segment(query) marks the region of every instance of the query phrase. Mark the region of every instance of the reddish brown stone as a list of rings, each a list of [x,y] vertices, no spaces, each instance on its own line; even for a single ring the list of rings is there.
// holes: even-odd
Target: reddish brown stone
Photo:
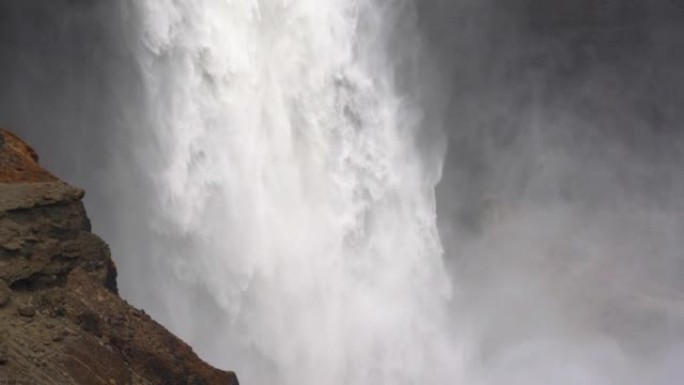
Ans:
[[[58,179],[41,167],[38,163],[38,157],[35,151],[12,132],[0,128],[0,183],[39,182],[53,182]]]
[[[235,374],[213,368],[201,360],[190,347],[149,317],[129,305],[116,294],[116,268],[104,241],[90,232],[90,224],[82,204],[83,191],[60,181],[38,165],[37,156],[31,148],[12,133],[0,129],[0,281],[4,286],[4,306],[0,306],[0,380],[16,384],[77,385],[133,384],[148,385],[188,384],[219,385],[239,384]]]

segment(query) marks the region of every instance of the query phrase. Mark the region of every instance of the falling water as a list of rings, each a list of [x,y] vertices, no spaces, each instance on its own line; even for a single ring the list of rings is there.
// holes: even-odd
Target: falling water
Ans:
[[[570,0],[139,0],[112,1],[0,1],[0,46],[7,54],[0,61],[0,126],[12,128],[36,148],[44,165],[65,180],[87,190],[85,201],[95,231],[112,246],[122,296],[150,313],[214,365],[237,371],[242,384],[645,385],[684,384],[684,177],[684,109],[683,9],[676,1]],[[434,231],[437,211],[442,245]],[[442,171],[445,141],[450,145]]]
[[[419,109],[396,89],[382,14],[391,6],[360,0],[227,1],[223,0],[147,0],[138,2],[143,28],[144,49],[140,53],[155,145],[164,159],[150,167],[159,204],[150,218],[159,237],[155,259],[172,271],[164,299],[171,314],[171,324],[215,364],[237,370],[246,384],[429,384],[454,383],[458,375],[459,353],[445,315],[452,288],[442,265],[442,248],[437,234],[434,189],[441,165],[421,158],[415,137],[421,121]],[[198,288],[201,295],[189,299],[182,286]]]

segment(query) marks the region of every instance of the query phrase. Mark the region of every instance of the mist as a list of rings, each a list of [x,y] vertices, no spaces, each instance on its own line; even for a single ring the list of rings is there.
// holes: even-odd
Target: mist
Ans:
[[[397,381],[430,378],[433,383],[498,384],[680,384],[684,378],[684,240],[684,176],[684,131],[680,126],[684,96],[684,8],[675,1],[569,1],[424,0],[363,2],[360,29],[367,39],[359,50],[367,59],[345,87],[355,96],[367,73],[383,80],[380,95],[361,100],[397,100],[410,142],[418,150],[407,155],[405,188],[421,192],[410,196],[428,208],[433,193],[439,242],[429,254],[442,247],[441,262],[426,256],[425,264],[441,284],[418,280],[406,285],[400,313],[413,321],[411,308],[427,309],[423,336],[438,334],[439,347],[422,348],[420,337],[404,332],[407,348],[421,347],[407,366],[416,372],[445,370],[432,376],[401,374]],[[288,340],[274,328],[261,327],[262,335],[249,335],[250,324],[269,325],[268,310],[288,313],[275,301],[259,302],[259,295],[292,302],[262,281],[252,286],[265,288],[244,300],[241,268],[274,262],[248,248],[252,223],[241,209],[249,195],[230,194],[238,203],[231,214],[198,213],[184,194],[199,183],[202,170],[211,170],[210,191],[239,182],[262,183],[257,179],[232,179],[243,174],[203,167],[214,163],[193,157],[195,170],[181,184],[167,172],[175,157],[168,149],[185,130],[170,120],[159,130],[160,111],[174,111],[173,119],[185,119],[178,101],[214,111],[212,88],[197,88],[194,95],[174,93],[195,68],[181,65],[201,56],[215,82],[221,75],[220,60],[207,53],[222,47],[181,39],[180,20],[221,20],[162,1],[154,9],[140,5],[154,2],[59,1],[7,1],[0,2],[0,45],[5,53],[0,64],[0,126],[13,129],[36,148],[44,165],[66,181],[87,189],[86,204],[95,229],[111,246],[119,271],[119,285],[124,297],[152,314],[215,365],[236,370],[247,383],[294,381],[299,369],[309,382],[328,378],[292,358],[287,371],[278,371],[279,345]],[[323,176],[303,167],[318,190],[305,201],[271,195],[272,211],[283,214],[286,206],[300,213],[323,205],[325,185],[317,183]],[[304,40],[311,68],[325,74],[330,62],[347,60],[345,51],[325,61],[315,54],[336,50],[323,31],[317,40]],[[202,143],[208,160],[230,148],[237,159],[261,160],[225,138],[217,144],[204,131],[188,148]],[[298,90],[287,69],[300,64],[284,55],[269,75]],[[358,125],[376,115],[361,113],[363,105],[351,96],[344,120]],[[356,322],[375,321],[393,331],[392,317],[372,306],[373,318],[360,311]],[[332,16],[311,17],[312,24],[333,22],[344,46],[347,25]],[[366,331],[359,325],[329,335],[328,343],[341,345],[346,332]],[[346,351],[365,351],[339,348],[340,356],[331,356],[325,367],[334,372]],[[245,303],[252,317],[236,323],[236,303]],[[173,7],[163,22],[151,25],[145,16],[162,14]],[[223,235],[229,246],[216,247],[206,239]],[[368,303],[386,297],[369,285]],[[198,27],[187,36],[197,39],[212,35]],[[331,15],[348,11],[339,3],[324,10]],[[309,231],[324,238],[337,228],[328,227]],[[277,15],[280,10],[263,5],[262,18]],[[309,260],[285,253],[301,269]],[[315,336],[300,339],[323,352]],[[315,286],[287,286],[300,295]],[[410,301],[414,298],[434,300],[423,308]],[[246,28],[229,35],[250,38],[252,31]],[[256,262],[242,261],[240,254],[262,256]],[[256,116],[235,109],[231,114],[247,119]],[[317,321],[302,308],[300,321]],[[209,127],[222,117],[219,113],[202,123]],[[272,251],[291,246],[271,240]],[[288,29],[274,23],[272,28],[287,37]],[[150,84],[164,90],[150,99]],[[285,222],[307,230],[308,221]],[[295,243],[304,256],[310,243]],[[249,94],[250,107],[264,100]],[[340,309],[357,310],[355,306],[340,301]],[[294,172],[288,168],[277,168],[276,176]],[[316,330],[316,324],[300,323],[299,328]],[[343,325],[332,321],[327,327],[340,331]],[[309,353],[302,344],[289,352]],[[229,263],[215,256],[231,253]],[[394,273],[393,265],[377,264]],[[240,26],[238,17],[227,25]],[[302,111],[315,103],[304,101]]]
[[[461,297],[456,310],[470,319],[480,340],[473,344],[484,383],[567,383],[571,384],[680,383],[683,373],[676,367],[682,358],[682,284],[680,279],[684,258],[681,251],[683,181],[680,169],[684,160],[680,105],[683,95],[681,42],[683,9],[674,2],[582,1],[549,2],[537,1],[515,2],[482,1],[478,2],[439,2],[423,8],[423,27],[448,81],[443,94],[449,99],[444,126],[451,139],[443,177],[437,189],[438,216],[448,263]]]

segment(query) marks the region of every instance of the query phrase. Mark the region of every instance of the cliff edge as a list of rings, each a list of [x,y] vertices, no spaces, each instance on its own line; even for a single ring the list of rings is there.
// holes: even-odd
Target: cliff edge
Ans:
[[[142,311],[135,309],[117,295],[116,272],[107,244],[91,232],[91,227],[81,200],[85,192],[63,182],[42,168],[33,149],[11,132],[0,129],[0,384],[110,385],[147,384],[238,385],[235,373],[214,369],[199,359],[189,346],[174,336]]]

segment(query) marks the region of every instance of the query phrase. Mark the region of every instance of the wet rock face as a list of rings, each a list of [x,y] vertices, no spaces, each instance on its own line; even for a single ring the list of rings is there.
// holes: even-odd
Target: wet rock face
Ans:
[[[0,382],[67,385],[130,384],[238,384],[234,373],[215,369],[202,362],[188,346],[142,312],[130,306],[117,295],[116,270],[106,243],[90,231],[90,224],[81,201],[83,191],[63,183],[39,166],[34,151],[13,134],[0,129]]]

